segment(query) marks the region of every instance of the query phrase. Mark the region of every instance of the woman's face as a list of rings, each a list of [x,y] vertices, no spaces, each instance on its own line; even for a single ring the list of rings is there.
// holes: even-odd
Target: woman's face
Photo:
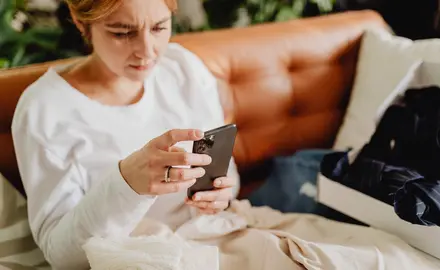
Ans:
[[[122,76],[135,81],[140,81],[144,80],[166,49],[171,36],[171,12],[164,0],[123,0],[123,4],[112,14],[103,20],[90,26],[91,42],[95,53],[111,72],[118,76]]]

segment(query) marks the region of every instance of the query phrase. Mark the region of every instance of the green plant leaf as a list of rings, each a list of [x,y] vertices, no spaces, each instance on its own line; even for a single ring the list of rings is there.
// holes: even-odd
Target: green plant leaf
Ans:
[[[326,13],[332,11],[333,7],[335,3],[335,0],[310,0],[310,2],[315,3],[318,7],[320,11],[321,12]]]
[[[14,67],[19,65],[22,60],[22,59],[24,56],[26,51],[26,47],[23,45],[18,45],[15,50],[11,63],[11,67],[12,65]]]
[[[4,11],[0,10],[0,34],[1,32],[0,39],[0,48],[3,43],[19,38],[18,37],[19,35],[10,25],[13,18],[13,14],[14,14],[13,10],[8,10]]]
[[[252,21],[255,23],[261,23],[266,21],[266,17],[264,11],[260,10],[258,10],[254,16]]]
[[[280,3],[276,2],[272,1],[274,2],[269,2],[265,4],[263,8],[263,12],[265,13],[265,17],[270,19],[270,18],[274,16],[274,15],[277,11],[279,4]]]
[[[8,59],[0,58],[0,69],[10,68],[9,67],[9,61]]]
[[[27,5],[27,1],[25,0],[14,0],[13,2],[12,0],[15,9],[21,9],[21,10],[25,9]]]
[[[20,62],[16,63],[16,66],[21,66],[36,63],[45,62],[43,61],[48,61],[47,54],[47,52],[43,51],[39,51],[41,52],[31,53],[25,54],[20,60]]]
[[[17,31],[11,26],[15,15],[18,10],[22,12],[26,13],[25,8],[28,0],[0,0],[0,68],[23,65],[40,62],[54,60],[67,57],[81,55],[80,51],[67,51],[59,48],[60,38],[63,33],[63,29],[56,27],[32,27],[21,32]]]
[[[6,12],[7,11],[12,9],[13,7],[13,1],[9,0],[3,0],[1,1],[0,2],[0,16],[3,17],[3,16]]]
[[[254,5],[260,5],[262,2],[262,0],[247,0],[247,2],[246,0],[247,4]]]
[[[294,0],[292,4],[292,8],[299,18],[303,14],[305,7],[307,3],[307,0]]]
[[[285,21],[298,18],[299,16],[291,7],[285,6],[287,7],[282,7],[277,14],[275,20],[278,21]]]
[[[62,30],[58,28],[51,28],[43,27],[41,28],[32,28],[27,31],[22,35],[20,39],[23,43],[30,44],[35,44],[45,49],[52,50],[56,49],[58,42],[59,38],[62,34]]]

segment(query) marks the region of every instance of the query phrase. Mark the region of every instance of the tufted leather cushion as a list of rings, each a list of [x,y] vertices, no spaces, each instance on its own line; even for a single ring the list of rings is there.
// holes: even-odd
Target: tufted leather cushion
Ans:
[[[251,27],[180,35],[174,37],[173,41],[178,42],[198,55],[219,80],[223,104],[228,122],[236,122],[239,130],[234,156],[241,170],[274,156],[292,153],[300,148],[325,147],[331,146],[342,119],[353,80],[360,38],[364,30],[371,27],[386,27],[381,17],[372,11],[356,11],[326,16]],[[13,182],[15,186],[21,189],[10,133],[10,126],[15,106],[20,95],[25,88],[39,77],[53,62],[0,72],[0,172]]]

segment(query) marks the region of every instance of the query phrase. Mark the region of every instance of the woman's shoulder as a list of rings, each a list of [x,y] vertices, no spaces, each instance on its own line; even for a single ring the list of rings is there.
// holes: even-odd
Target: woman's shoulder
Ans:
[[[187,107],[195,114],[194,118],[203,118],[202,122],[217,125],[221,125],[224,121],[224,116],[218,82],[217,79],[202,59],[198,55],[179,44],[175,43],[170,43],[167,51],[163,58],[163,67],[166,71],[159,76],[168,76],[161,78],[161,82],[168,82],[172,80],[176,80],[179,87],[170,87],[166,89],[169,94],[170,88],[172,88],[176,91],[174,97],[180,96],[182,101],[187,103]]]
[[[62,78],[57,74],[54,68],[49,68],[46,72],[24,90],[19,99],[15,110],[12,124],[12,128],[16,129],[28,123],[30,119],[39,119],[43,113],[46,114],[59,115],[66,106],[67,102],[62,102],[62,100],[67,98],[64,91],[61,88],[65,87],[62,82]]]
[[[183,84],[187,83],[196,84],[202,86],[211,86],[216,83],[216,79],[204,62],[199,56],[190,50],[178,43],[170,43],[162,59],[162,67],[169,72],[173,73],[174,76],[179,80],[179,84]]]

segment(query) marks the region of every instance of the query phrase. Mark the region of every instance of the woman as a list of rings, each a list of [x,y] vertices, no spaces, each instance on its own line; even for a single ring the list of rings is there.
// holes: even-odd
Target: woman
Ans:
[[[51,68],[24,92],[17,106],[12,125],[14,142],[19,166],[28,199],[29,220],[33,236],[50,264],[55,268],[88,268],[88,263],[82,246],[91,236],[129,235],[144,216],[164,222],[174,229],[198,213],[213,214],[226,209],[236,190],[238,175],[232,159],[229,176],[215,180],[216,191],[197,193],[190,201],[186,197],[186,191],[205,171],[198,167],[211,163],[210,156],[189,153],[193,142],[203,137],[202,131],[223,125],[223,113],[217,90],[216,80],[196,56],[177,44],[169,44],[171,33],[171,15],[176,9],[176,0],[67,0],[74,22],[93,49],[92,55],[72,65]]]

